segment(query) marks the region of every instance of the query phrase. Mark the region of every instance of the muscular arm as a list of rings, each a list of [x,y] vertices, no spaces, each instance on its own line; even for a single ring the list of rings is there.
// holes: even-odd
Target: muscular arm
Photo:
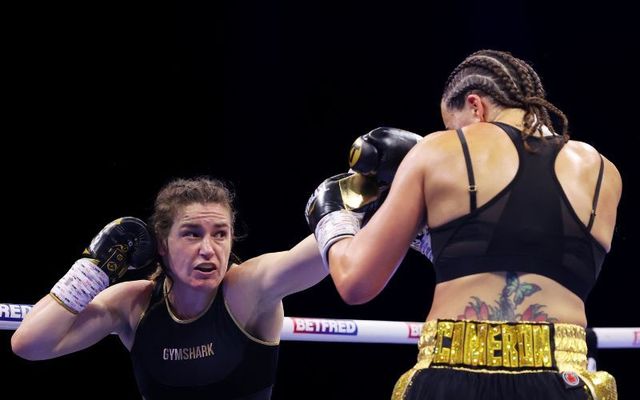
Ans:
[[[314,236],[310,235],[289,250],[283,252],[269,253],[247,261],[241,266],[247,273],[253,276],[259,298],[259,301],[272,304],[278,302],[287,295],[304,290],[316,284],[328,275],[323,265]]]
[[[128,283],[111,286],[102,292],[91,301],[83,311],[78,314],[73,314],[61,305],[52,296],[47,295],[41,299],[27,315],[11,338],[12,351],[21,357],[30,360],[40,360],[53,358],[84,349],[96,343],[109,334],[113,332],[121,334],[128,331],[127,319],[124,313],[120,312],[120,304],[124,304],[120,298],[126,292],[131,291],[132,285]]]
[[[373,299],[385,286],[403,259],[412,240],[421,227],[425,214],[424,191],[424,173],[421,166],[423,157],[418,150],[423,144],[419,144],[406,156],[399,167],[387,198],[365,227],[353,237],[339,241],[329,249],[329,263],[331,276],[341,297],[349,304],[361,304]]]
[[[310,235],[288,251],[265,254],[247,261],[238,266],[231,268],[225,278],[225,299],[234,317],[239,324],[252,335],[259,339],[269,341],[275,341],[279,340],[284,313],[282,299],[288,295],[309,288],[322,280],[328,274],[324,266],[314,237]]]
[[[134,281],[107,287],[115,282],[130,268],[137,269],[148,265],[156,256],[155,242],[145,223],[134,217],[121,217],[107,224],[93,239],[83,254],[85,257],[76,261],[69,270],[53,287],[50,294],[41,299],[23,321],[12,337],[11,342],[13,351],[21,357],[32,360],[53,358],[83,349],[94,344],[112,332],[117,332],[125,345],[130,348],[132,340],[131,316],[136,312],[141,313],[140,300],[146,288],[151,288],[151,281]]]

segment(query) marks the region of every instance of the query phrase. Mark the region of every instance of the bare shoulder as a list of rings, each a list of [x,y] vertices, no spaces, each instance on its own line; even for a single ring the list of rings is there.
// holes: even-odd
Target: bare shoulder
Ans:
[[[238,263],[233,263],[229,265],[228,270],[225,276],[225,281],[227,285],[232,281],[243,280],[245,275],[250,274],[259,264],[264,256],[265,255],[261,255]]]
[[[441,145],[449,142],[455,133],[455,130],[446,130],[442,131],[437,131],[430,133],[425,136],[420,140],[419,145],[424,147],[428,147]]]
[[[264,292],[263,280],[260,275],[264,272],[264,265],[275,253],[268,253],[231,266],[224,278],[224,300],[236,323],[253,337],[268,341],[277,340],[280,325],[276,323],[282,319],[273,317],[283,314],[281,301],[275,304],[275,308],[268,307],[262,300]]]
[[[464,137],[469,142],[479,142],[483,144],[488,141],[492,142],[499,138],[505,139],[502,129],[493,124],[484,122],[479,122],[468,125],[463,128]],[[460,148],[460,140],[456,131],[452,129],[450,130],[436,131],[425,136],[420,143],[424,147],[438,151],[449,149],[453,151],[459,152]]]
[[[455,130],[447,130],[433,132],[425,136],[407,155],[398,171],[396,178],[399,182],[401,177],[415,177],[416,179],[427,178],[433,179],[432,174],[440,174],[443,170],[447,169],[449,164],[455,159],[454,155],[456,155],[460,148],[460,144]]]
[[[601,157],[604,162],[605,170],[605,174],[609,175],[608,178],[621,183],[621,176],[619,171],[615,164],[603,155],[594,147],[588,143],[574,140],[569,140],[565,146],[566,151],[570,157],[578,159],[588,165],[597,165],[599,168]]]
[[[113,293],[112,295],[120,297],[121,296],[125,296],[127,297],[136,295],[151,289],[154,284],[151,280],[144,279],[140,280],[135,280],[122,282],[112,285],[104,291]]]
[[[102,301],[112,309],[125,314],[129,314],[133,308],[139,308],[144,306],[148,300],[154,285],[153,281],[146,280],[137,280],[122,282],[116,284],[109,287],[99,294]]]
[[[275,262],[287,253],[287,251],[283,251],[279,252],[266,253],[252,258],[237,264],[230,265],[225,279],[229,278],[232,280],[243,280],[249,278],[249,276],[254,275]]]
[[[282,253],[267,253],[252,258],[237,264],[232,264],[229,268],[224,278],[225,286],[225,297],[229,298],[235,293],[240,293],[242,298],[249,293],[255,293],[255,291],[260,290],[260,276],[268,269],[268,265],[274,257]]]
[[[565,145],[563,150],[565,150],[570,153],[574,156],[580,157],[583,161],[592,162],[599,162],[600,158],[600,152],[591,145],[585,142],[574,140],[569,140]]]
[[[444,131],[439,131],[433,132],[427,135],[415,146],[414,151],[429,157],[430,160],[433,160],[435,156],[436,158],[448,156],[449,151],[453,151],[460,146],[457,137],[456,131],[452,130],[446,130]]]
[[[224,278],[225,298],[229,299],[235,296],[236,293],[240,293],[249,290],[252,280],[252,276],[256,269],[260,261],[261,256],[249,259],[238,264],[234,263],[230,265]]]
[[[132,346],[135,331],[139,322],[149,303],[154,286],[154,282],[146,279],[121,282],[109,287],[99,294],[96,300],[101,301],[119,322],[115,330],[118,334],[123,344],[130,350]]]

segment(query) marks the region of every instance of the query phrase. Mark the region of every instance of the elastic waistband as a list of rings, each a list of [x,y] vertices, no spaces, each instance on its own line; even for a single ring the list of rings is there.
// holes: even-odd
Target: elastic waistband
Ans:
[[[594,400],[617,400],[617,391],[614,377],[604,371],[587,371],[587,354],[586,333],[583,327],[577,325],[560,323],[508,322],[457,320],[431,320],[424,323],[418,345],[419,351],[418,360],[414,367],[401,376],[394,387],[392,399],[404,399],[407,392],[416,373],[425,368],[447,368],[480,373],[493,373],[512,374],[546,372],[575,372],[584,382]]]
[[[463,320],[432,320],[424,323],[419,343],[418,368],[439,367],[467,368],[490,371],[533,371],[586,369],[587,357],[586,333],[583,327],[577,325],[556,323],[475,321]]]

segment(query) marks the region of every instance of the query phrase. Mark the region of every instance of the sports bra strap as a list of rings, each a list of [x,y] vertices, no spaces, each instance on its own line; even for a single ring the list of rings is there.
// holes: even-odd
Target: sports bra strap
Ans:
[[[604,163],[602,155],[600,155],[600,167],[596,186],[593,200],[591,213],[589,221],[586,229],[590,232],[593,225],[595,219],[598,200],[602,182],[603,176]]]
[[[476,210],[477,206],[477,201],[476,197],[477,193],[477,187],[475,181],[470,155],[467,143],[461,128],[456,129],[457,134],[462,146],[465,161],[467,172],[469,185],[468,187],[470,198],[470,211],[472,212]]]

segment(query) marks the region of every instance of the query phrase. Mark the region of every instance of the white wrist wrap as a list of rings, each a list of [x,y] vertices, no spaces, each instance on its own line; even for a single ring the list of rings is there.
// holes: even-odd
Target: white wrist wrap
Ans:
[[[331,212],[322,218],[318,223],[315,230],[315,235],[323,261],[325,268],[329,271],[328,254],[329,248],[336,242],[343,238],[353,236],[360,230],[362,218],[362,214],[357,213],[345,210],[341,210]]]
[[[76,261],[65,275],[55,284],[50,293],[57,300],[66,308],[73,313],[80,313],[94,297],[109,285],[109,279],[106,273],[97,266],[88,258],[83,258]]]

